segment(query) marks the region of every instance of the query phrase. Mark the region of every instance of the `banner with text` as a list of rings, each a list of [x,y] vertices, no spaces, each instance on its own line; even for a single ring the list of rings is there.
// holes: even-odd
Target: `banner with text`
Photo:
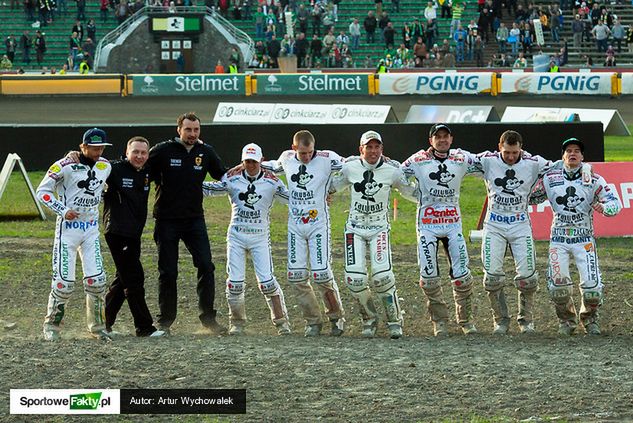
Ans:
[[[466,73],[456,72],[446,72],[444,73],[401,73],[381,74],[379,78],[379,95],[386,95],[419,94],[477,94],[491,91],[493,73],[489,72]]]
[[[10,389],[10,414],[27,415],[37,415],[102,414],[246,414],[246,390],[242,389]]]
[[[311,73],[309,74],[272,74],[268,75],[262,74],[257,75],[257,95],[296,95],[300,94],[321,95],[369,95],[369,74],[333,74]]]
[[[501,93],[538,94],[560,94],[607,95],[611,94],[612,80],[613,74],[609,73],[503,73],[501,79]]]
[[[610,237],[629,236],[633,235],[633,210],[631,206],[633,202],[633,162],[610,162],[608,163],[592,163],[594,171],[605,179],[614,193],[622,200],[623,210],[616,217],[606,217],[599,213],[594,213],[595,237]],[[529,212],[532,223],[534,238],[540,240],[548,240],[550,236],[550,230],[552,218],[552,211],[548,201],[536,206],[530,206]]]
[[[265,103],[230,103],[220,102],[217,107],[213,121],[215,123],[279,123],[350,124],[378,124],[385,123],[391,112],[391,107],[387,105],[361,105],[339,104],[287,104]]]
[[[191,74],[189,75],[131,75],[133,86],[132,94],[142,96],[164,96],[187,95],[246,95],[246,79],[245,75],[221,75]]]
[[[500,122],[573,122],[577,117],[580,121],[584,122],[601,121],[605,135],[631,135],[625,123],[618,110],[614,109],[594,109],[542,107],[523,107],[507,106]]]
[[[624,73],[624,71],[621,75],[621,94],[628,95],[633,94],[633,73],[629,72]]]
[[[434,123],[438,122],[455,123],[477,123],[491,121],[499,121],[499,117],[495,109],[491,106],[446,106],[424,105],[415,105],[410,108],[405,121],[407,123]]]

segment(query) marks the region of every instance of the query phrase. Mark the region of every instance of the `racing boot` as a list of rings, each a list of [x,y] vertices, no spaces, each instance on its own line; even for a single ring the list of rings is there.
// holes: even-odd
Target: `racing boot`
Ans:
[[[559,324],[558,334],[562,336],[572,336],[577,326],[575,321],[561,321]]]
[[[247,320],[245,308],[245,301],[243,295],[231,295],[227,294],[227,300],[229,307],[229,323],[228,334],[235,336],[244,334],[244,330]]]
[[[403,335],[402,325],[399,323],[388,323],[388,329],[391,339],[400,339]]]
[[[110,342],[113,341],[113,338],[109,332],[108,332],[104,329],[95,332],[91,332],[91,336],[96,339],[106,342]]]
[[[290,325],[286,317],[279,319],[278,319],[273,322],[275,326],[277,329],[278,335],[282,335],[283,336],[292,334],[291,333]]]
[[[307,337],[315,337],[320,335],[322,329],[322,325],[323,324],[319,323],[318,324],[314,324],[306,325],[304,332],[304,336]]]
[[[518,297],[518,302],[519,306],[517,320],[520,332],[524,334],[529,334],[535,332],[533,320],[534,300],[536,290],[519,290]]]
[[[43,332],[43,336],[44,340],[52,342],[55,342],[61,340],[60,329],[54,330],[50,328],[44,327]]]
[[[339,319],[332,319],[330,320],[331,328],[330,335],[333,336],[341,336],[344,332],[346,328],[346,321],[343,317]]]
[[[510,319],[508,318],[503,318],[495,322],[494,327],[494,328],[492,333],[496,335],[503,335],[507,334],[509,327],[510,323]]]
[[[370,319],[368,320],[363,320],[362,332],[361,333],[362,337],[367,338],[372,338],[375,336],[377,329],[377,320],[375,319]]]
[[[321,294],[323,302],[325,306],[325,313],[330,322],[341,320],[344,322],[344,311],[340,297],[338,286],[334,280],[331,280],[325,283],[316,283],[317,287]]]
[[[311,285],[307,282],[300,282],[296,283],[291,283],[291,285],[295,290],[295,294],[304,318],[306,322],[306,329],[310,326],[321,324],[321,311],[315,294]]]
[[[494,324],[493,334],[506,334],[508,330],[510,321],[505,292],[503,288],[493,291],[487,291],[487,294],[493,314]]]
[[[588,335],[601,335],[601,332],[600,327],[597,321],[591,321],[593,322],[586,323],[584,324],[585,330]]]
[[[476,326],[472,323],[470,322],[468,322],[461,325],[462,331],[465,335],[472,335],[478,333]]]
[[[443,322],[444,324],[444,329],[446,329],[446,323],[448,319],[448,310],[447,305],[443,298],[442,290],[440,286],[437,286],[433,288],[423,288],[423,292],[424,292],[427,298],[427,305],[430,316],[430,318],[434,324],[434,327],[437,327],[436,323]]]
[[[106,333],[105,318],[105,295],[86,293],[86,300],[87,322],[89,330],[93,335],[97,333],[97,337],[101,338],[101,332]]]
[[[472,295],[472,278],[468,279],[464,278],[464,280],[462,281],[457,280],[453,282],[454,286],[453,293],[456,309],[456,319],[462,328],[464,334],[469,335],[477,333],[477,329],[471,320],[472,318],[472,303],[471,299]],[[457,283],[462,282],[461,286]]]
[[[447,321],[445,320],[440,320],[438,321],[433,321],[433,324],[434,336],[439,337],[444,337],[448,336]]]
[[[594,335],[600,335],[601,333],[598,321],[598,309],[602,302],[602,292],[584,291],[582,296],[582,300],[580,312],[580,318],[587,334]]]

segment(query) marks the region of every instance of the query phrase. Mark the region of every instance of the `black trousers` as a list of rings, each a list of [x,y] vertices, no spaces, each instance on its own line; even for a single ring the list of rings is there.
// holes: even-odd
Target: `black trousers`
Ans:
[[[197,218],[193,219],[156,219],[154,238],[158,248],[158,267],[159,273],[158,296],[160,312],[158,322],[161,328],[169,328],[176,319],[177,308],[178,247],[181,239],[192,256],[194,266],[197,268],[197,287],[199,315],[200,320],[205,327],[215,321],[216,311],[214,307],[215,291],[214,266],[212,259],[207,230],[204,218]]]
[[[148,336],[156,330],[154,326],[152,317],[145,300],[144,273],[140,259],[141,249],[141,237],[129,237],[107,233],[105,238],[110,250],[117,270],[116,275],[106,295],[106,306],[105,311],[107,328],[113,328],[117,315],[126,299],[133,318],[137,336]]]

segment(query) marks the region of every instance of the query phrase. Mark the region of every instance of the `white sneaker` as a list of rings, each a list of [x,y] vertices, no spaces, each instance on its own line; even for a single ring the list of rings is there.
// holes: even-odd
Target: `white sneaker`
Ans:
[[[167,332],[162,330],[157,330],[155,331],[148,336],[151,338],[167,337],[168,336]]]
[[[55,342],[61,340],[61,336],[59,331],[49,330],[44,330],[43,333],[44,340],[52,342]]]

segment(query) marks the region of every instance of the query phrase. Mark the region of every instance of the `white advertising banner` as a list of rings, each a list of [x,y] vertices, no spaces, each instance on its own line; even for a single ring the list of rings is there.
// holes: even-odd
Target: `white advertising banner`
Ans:
[[[537,107],[520,107],[508,106],[505,110],[500,122],[564,122],[573,121],[576,115],[581,122],[601,121],[604,133],[608,135],[631,135],[618,110],[612,109],[551,108]]]
[[[447,106],[425,105],[415,105],[410,108],[405,121],[407,123],[434,123],[438,122],[455,123],[476,123],[499,120],[498,114],[494,110],[492,106]]]
[[[268,123],[272,115],[275,105],[274,103],[232,103],[220,102],[216,110],[213,122],[222,123]]]
[[[633,94],[633,73],[628,73],[623,72],[621,75],[621,81],[622,89],[621,93],[626,95],[627,94]]]
[[[236,103],[220,102],[217,107],[213,121],[215,123],[280,123],[345,124],[359,124],[363,123],[372,124],[386,122],[391,111],[391,106],[385,105],[322,104],[248,103]]]
[[[586,95],[611,94],[611,81],[612,73],[544,73],[503,73],[501,80],[501,93],[538,94],[581,94]]]
[[[306,104],[297,104],[277,103],[275,106],[270,119],[270,123],[288,123],[311,124],[317,124],[328,123],[327,121],[330,115],[332,105]]]
[[[391,110],[391,106],[387,105],[357,105],[335,104],[331,106],[330,116],[327,123],[338,124],[347,124],[376,123],[385,123]]]
[[[493,77],[493,73],[489,72],[461,73],[463,72],[447,72],[443,73],[397,73],[381,74],[379,78],[379,95],[426,94],[477,94],[490,91]]]

